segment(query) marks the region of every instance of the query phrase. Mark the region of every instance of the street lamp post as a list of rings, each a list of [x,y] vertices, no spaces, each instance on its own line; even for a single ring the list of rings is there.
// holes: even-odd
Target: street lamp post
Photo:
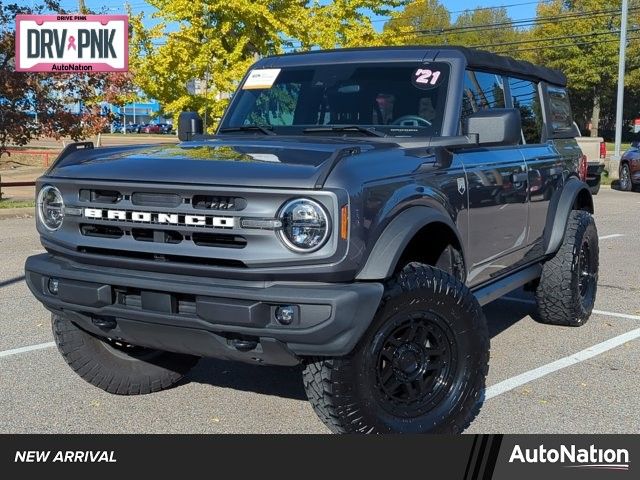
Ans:
[[[628,0],[622,0],[621,22],[620,37],[619,62],[617,99],[616,122],[614,162],[616,168],[610,168],[610,174],[617,175],[619,162],[621,157],[621,148],[623,121],[624,93],[626,47],[627,37],[628,9]]]

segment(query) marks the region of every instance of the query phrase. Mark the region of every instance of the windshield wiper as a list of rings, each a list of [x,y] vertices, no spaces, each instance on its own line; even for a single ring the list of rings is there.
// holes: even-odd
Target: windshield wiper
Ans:
[[[243,125],[241,126],[220,128],[219,131],[220,133],[231,132],[249,132],[253,131],[256,132],[260,132],[266,135],[277,135],[272,131],[273,127],[269,126],[251,125]]]
[[[351,131],[363,133],[369,136],[385,137],[386,135],[373,129],[357,125],[344,125],[342,126],[328,126],[308,128],[304,129],[302,133],[311,133],[334,132],[347,132]]]

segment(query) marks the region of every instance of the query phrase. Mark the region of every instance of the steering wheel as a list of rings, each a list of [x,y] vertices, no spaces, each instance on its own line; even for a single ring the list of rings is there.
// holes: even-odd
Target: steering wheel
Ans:
[[[392,125],[407,126],[432,126],[431,122],[419,116],[415,115],[405,115],[396,119],[391,123]]]

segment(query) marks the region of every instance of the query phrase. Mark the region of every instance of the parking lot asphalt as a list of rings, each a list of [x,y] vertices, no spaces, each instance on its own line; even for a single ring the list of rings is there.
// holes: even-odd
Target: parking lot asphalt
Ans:
[[[327,433],[307,403],[298,368],[261,367],[204,359],[178,387],[155,394],[133,397],[113,396],[91,386],[74,374],[53,346],[48,312],[31,296],[23,280],[23,265],[27,256],[42,251],[32,219],[7,219],[0,222],[0,433]],[[467,432],[480,433],[640,433],[640,247],[640,194],[603,189],[596,198],[596,217],[600,238],[600,271],[596,312],[581,329],[540,325],[529,316],[533,309],[531,293],[517,291],[485,307],[492,339],[486,404]]]

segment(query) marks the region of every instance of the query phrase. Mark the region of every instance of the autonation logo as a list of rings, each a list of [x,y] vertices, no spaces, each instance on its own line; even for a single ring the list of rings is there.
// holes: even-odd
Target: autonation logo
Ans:
[[[523,448],[516,444],[510,456],[509,463],[525,463],[529,464],[544,463],[559,463],[563,466],[569,468],[601,469],[606,470],[630,470],[629,451],[626,449],[604,449],[598,448],[594,445],[590,445],[589,448],[578,448],[574,445],[567,446],[562,444],[559,448],[546,448],[543,444],[535,448]]]

